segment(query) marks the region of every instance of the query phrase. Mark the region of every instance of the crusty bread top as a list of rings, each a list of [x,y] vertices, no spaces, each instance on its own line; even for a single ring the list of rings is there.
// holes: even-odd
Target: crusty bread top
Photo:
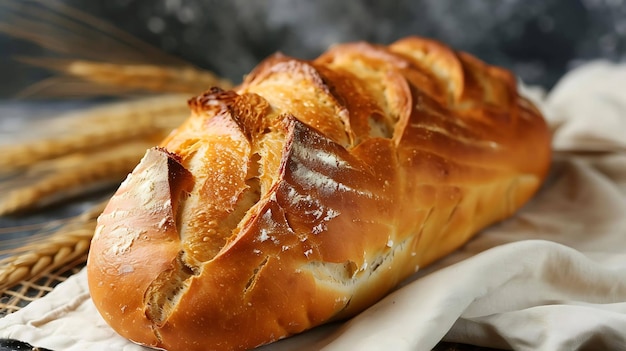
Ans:
[[[151,149],[118,191],[99,220],[88,263],[89,282],[93,300],[107,322],[121,334],[139,343],[175,350],[244,349],[267,343],[335,319],[347,317],[372,304],[415,270],[454,250],[485,226],[509,216],[533,195],[547,172],[550,159],[549,133],[539,112],[516,92],[516,81],[508,71],[488,65],[465,53],[457,53],[434,41],[411,36],[386,47],[362,43],[335,46],[314,61],[304,61],[277,54],[261,63],[234,92],[212,89],[188,102],[193,114],[156,149]]]

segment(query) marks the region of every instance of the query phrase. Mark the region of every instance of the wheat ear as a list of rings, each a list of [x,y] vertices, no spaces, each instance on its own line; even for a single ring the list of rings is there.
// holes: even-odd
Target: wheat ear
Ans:
[[[40,161],[68,154],[75,151],[99,146],[124,139],[128,139],[140,136],[146,133],[146,129],[136,128],[125,128],[117,127],[113,128],[109,127],[106,135],[100,132],[88,133],[81,135],[67,135],[62,139],[38,140],[30,143],[19,145],[11,145],[0,148],[0,153],[4,154],[0,159],[0,167],[9,168],[18,168],[33,164]],[[149,132],[154,132],[155,128],[147,127]]]
[[[8,257],[0,261],[0,290],[8,289],[45,271],[51,271],[85,255],[88,251],[93,233],[95,229],[97,216],[102,212],[106,203],[100,203],[67,224],[45,239],[18,249],[23,253]]]
[[[39,205],[52,202],[55,198],[73,195],[103,183],[118,183],[133,169],[147,149],[155,144],[148,142],[144,143],[140,142],[122,145],[100,153],[76,156],[70,156],[73,166],[56,170],[36,180],[32,183],[17,187],[7,192],[0,201],[0,215],[12,213]],[[62,160],[54,160],[62,165]]]
[[[31,165],[40,161],[71,153],[88,149],[98,149],[104,145],[134,139],[148,135],[158,133],[167,132],[182,122],[187,116],[189,112],[186,102],[186,95],[172,94],[123,102],[109,104],[105,106],[96,107],[83,111],[69,113],[51,118],[47,121],[29,126],[24,130],[24,134],[42,134],[41,138],[28,142],[19,142],[0,146],[0,172],[6,172]]]
[[[36,58],[22,57],[18,60],[32,65],[54,70],[58,72],[83,79],[96,84],[115,87],[117,94],[122,92],[141,91],[161,93],[169,92],[174,93],[181,93],[198,94],[212,87],[217,86],[224,89],[232,88],[233,84],[228,80],[220,78],[210,71],[204,70],[191,66],[168,66],[152,64],[135,64],[115,63],[68,59]]]

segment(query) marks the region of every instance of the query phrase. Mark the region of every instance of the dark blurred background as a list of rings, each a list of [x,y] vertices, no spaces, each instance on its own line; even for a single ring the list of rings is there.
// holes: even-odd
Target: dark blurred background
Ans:
[[[366,0],[352,1],[326,0],[309,1],[275,0],[102,0],[96,1],[66,0],[62,2],[111,22],[120,28],[166,51],[236,82],[260,60],[276,51],[304,58],[313,58],[334,43],[363,40],[380,43],[389,43],[400,37],[414,34],[438,39],[458,49],[470,52],[488,62],[510,68],[526,82],[550,88],[568,70],[589,60],[601,58],[617,61],[626,60],[626,0],[407,0],[385,1]],[[14,62],[12,55],[39,55],[43,53],[40,47],[0,35],[0,97],[7,97],[47,75],[45,71]],[[10,16],[0,8],[0,22],[12,21]],[[27,9],[30,1],[13,1]]]

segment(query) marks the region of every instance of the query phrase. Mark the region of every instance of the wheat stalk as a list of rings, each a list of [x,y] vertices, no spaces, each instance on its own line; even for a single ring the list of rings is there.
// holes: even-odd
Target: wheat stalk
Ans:
[[[52,118],[43,123],[28,125],[24,131],[32,136],[42,133],[44,137],[27,142],[20,142],[12,144],[0,145],[0,170],[6,172],[34,164],[40,161],[71,153],[88,149],[101,149],[105,145],[157,134],[161,136],[181,123],[188,115],[185,95],[173,94],[110,104]],[[46,136],[50,134],[57,134],[53,137]]]
[[[232,82],[219,78],[210,72],[192,67],[171,67],[141,64],[130,64],[126,65],[83,61],[73,61],[63,70],[68,74],[78,76],[102,84],[113,85],[121,87],[129,87],[133,89],[143,89],[155,92],[176,92],[198,94],[215,86],[225,89],[232,87]]]
[[[57,58],[47,57],[23,57],[18,60],[32,65],[49,69],[65,75],[84,80],[82,85],[79,80],[58,79],[63,77],[57,77],[32,86],[19,95],[26,96],[43,93],[78,95],[104,94],[117,96],[137,91],[150,92],[183,92],[193,94],[198,94],[214,86],[225,88],[233,87],[231,82],[221,78],[209,71],[198,68],[188,62],[172,56],[132,36],[97,18],[68,6],[59,1],[45,0],[34,0],[28,7],[15,0],[4,0],[0,5],[9,15],[9,23],[0,23],[0,31],[13,37],[32,42],[39,46],[61,54],[66,57]]]
[[[98,131],[91,133],[72,135],[68,135],[61,139],[38,140],[20,145],[13,145],[0,147],[0,152],[3,156],[0,159],[0,166],[7,170],[10,168],[18,168],[37,163],[37,162],[68,154],[72,152],[79,151],[88,148],[95,148],[124,139],[138,137],[147,132],[154,132],[155,128],[148,126],[145,128],[129,128],[117,126],[113,128],[105,128],[109,134],[105,134]]]
[[[62,227],[44,241],[40,241],[17,249],[24,253],[16,254],[0,261],[0,290],[4,290],[12,287],[45,271],[50,271],[60,267],[86,254],[89,248],[91,239],[95,229],[97,216],[104,210],[105,203],[100,203]]]
[[[189,63],[142,41],[101,19],[72,7],[59,0],[2,0],[0,4],[0,8],[7,16],[6,23],[0,23],[0,31],[16,38],[29,41],[41,47],[61,54],[65,54],[77,58],[100,60],[104,62],[130,62],[155,63],[175,66],[189,65]]]
[[[211,72],[191,66],[167,66],[152,64],[140,64],[114,63],[82,60],[20,57],[20,61],[36,66],[53,70],[91,82],[98,85],[111,86],[115,87],[117,95],[124,91],[142,91],[162,93],[164,92],[198,94],[216,85],[226,90],[234,85],[228,80],[219,78]]]
[[[77,155],[71,156],[69,160],[72,166],[63,166],[63,161],[56,161],[54,166],[56,170],[35,180],[33,183],[15,187],[7,192],[5,196],[0,200],[0,215],[30,208],[34,206],[49,203],[61,194],[68,196],[89,188],[104,182],[114,183],[122,180],[124,176],[130,172],[145,152],[154,143],[144,142],[137,142],[115,147],[99,154]],[[10,183],[6,187],[11,188]]]

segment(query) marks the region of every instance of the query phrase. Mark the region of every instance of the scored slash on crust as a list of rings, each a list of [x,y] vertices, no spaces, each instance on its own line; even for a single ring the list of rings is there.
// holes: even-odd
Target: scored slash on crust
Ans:
[[[88,267],[93,301],[106,319],[120,334],[148,345],[172,349],[243,349],[258,346],[336,319],[349,317],[370,305],[419,268],[459,247],[480,229],[509,215],[532,195],[545,175],[549,162],[549,134],[540,116],[520,102],[512,75],[427,39],[407,38],[387,47],[362,43],[337,46],[312,62],[276,55],[259,65],[234,92],[215,89],[189,101],[193,115],[161,144],[172,155],[154,148],[132,174],[136,174],[116,194],[101,219],[99,234],[94,239]],[[127,248],[116,253],[108,250],[127,228],[134,236]]]

